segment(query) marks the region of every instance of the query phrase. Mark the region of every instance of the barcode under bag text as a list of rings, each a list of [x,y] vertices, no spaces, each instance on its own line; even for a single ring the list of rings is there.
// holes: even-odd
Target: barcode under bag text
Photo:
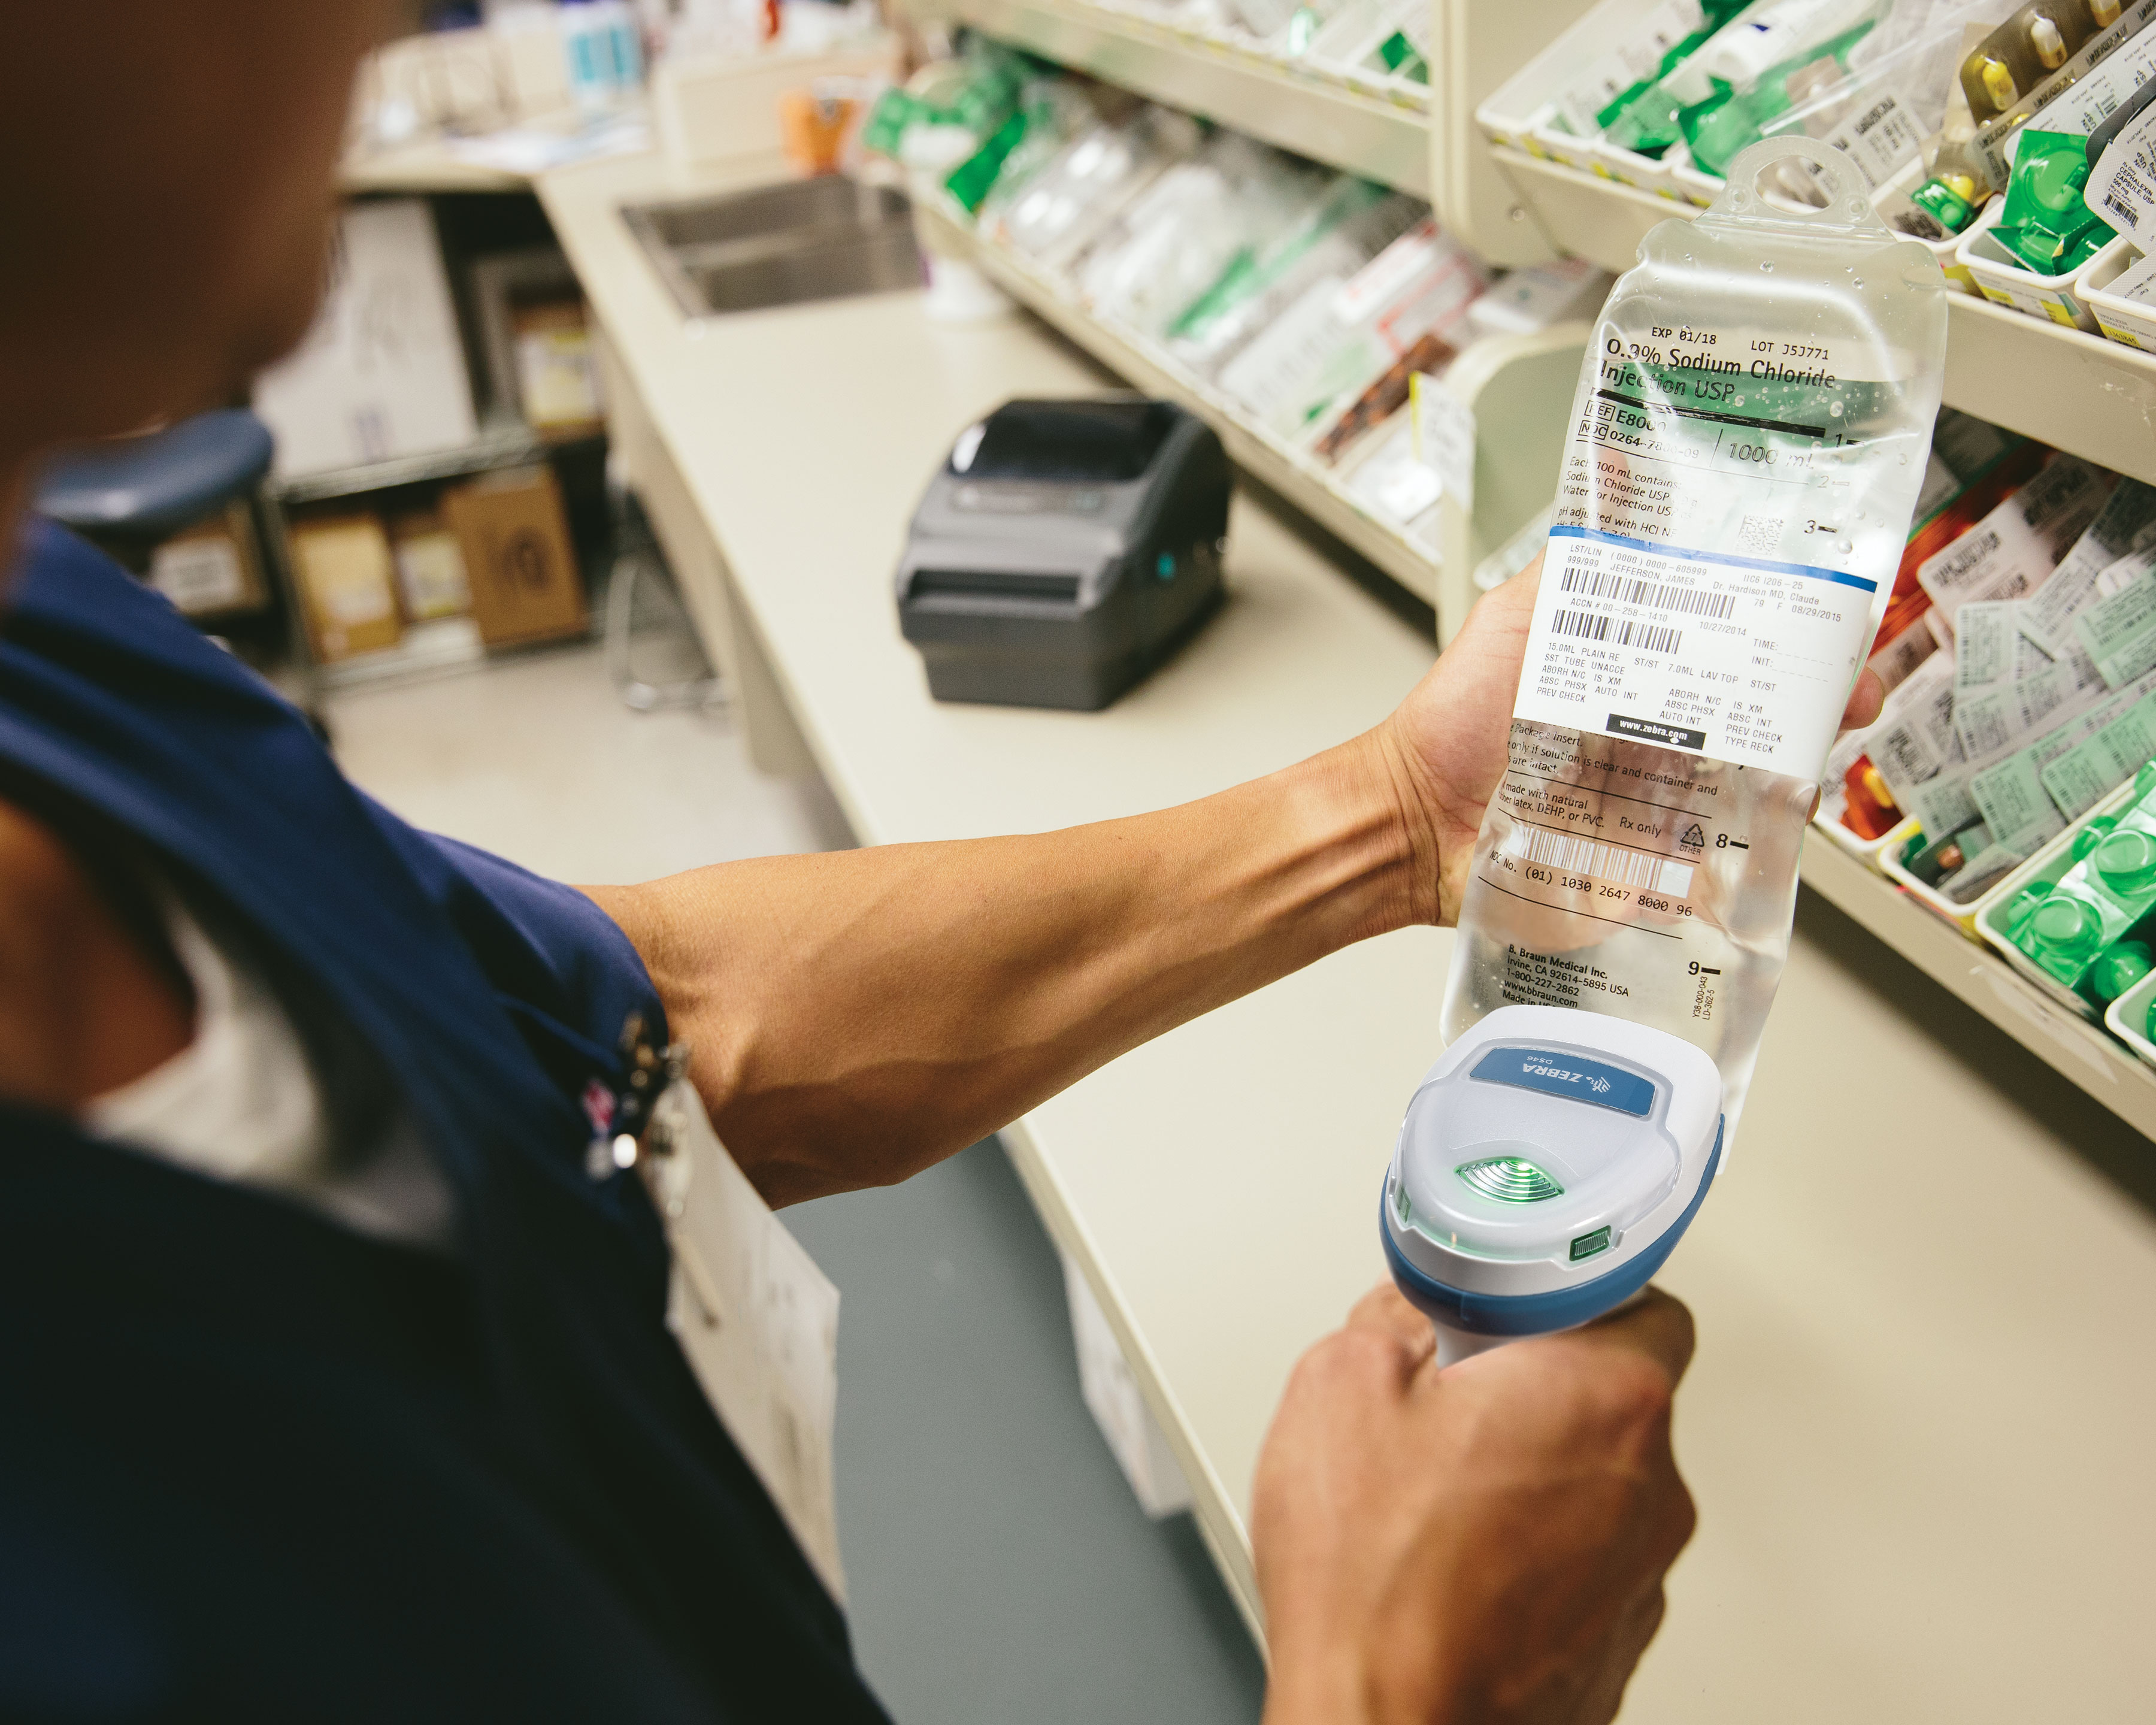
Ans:
[[[1523,861],[1575,871],[1604,881],[1682,896],[1689,894],[1694,868],[1655,855],[1522,824],[1516,827],[1504,845],[1506,851]]]
[[[1554,634],[1620,647],[1636,646],[1646,651],[1661,654],[1676,654],[1682,633],[1675,628],[1643,624],[1631,620],[1621,620],[1609,615],[1560,609],[1553,614],[1552,630]]]
[[[1566,568],[1562,578],[1562,589],[1590,598],[1614,598],[1620,603],[1645,605],[1661,610],[1702,615],[1716,619],[1727,619],[1733,608],[1736,595],[1672,587],[1620,573]]]

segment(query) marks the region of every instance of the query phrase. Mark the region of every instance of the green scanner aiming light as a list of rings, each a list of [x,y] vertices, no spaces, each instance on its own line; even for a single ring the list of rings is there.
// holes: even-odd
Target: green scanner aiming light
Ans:
[[[1383,1245],[1397,1284],[1437,1327],[1441,1364],[1509,1340],[1584,1324],[1632,1297],[1661,1267],[1695,1214],[1721,1163],[1723,1122],[1719,1074],[1708,1055],[1681,1038],[1620,1019],[1569,1009],[1515,1005],[1489,1014],[1445,1053],[1410,1100],[1387,1177],[1381,1209]]]

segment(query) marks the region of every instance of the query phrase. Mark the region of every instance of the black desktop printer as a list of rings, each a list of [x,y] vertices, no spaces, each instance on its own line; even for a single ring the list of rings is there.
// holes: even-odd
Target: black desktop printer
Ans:
[[[1224,448],[1210,428],[1173,403],[1128,396],[1107,398],[1010,401],[963,434],[919,506],[896,578],[902,633],[923,655],[932,694],[938,700],[1091,710],[1106,707],[1172,654],[1218,605],[1232,474]]]

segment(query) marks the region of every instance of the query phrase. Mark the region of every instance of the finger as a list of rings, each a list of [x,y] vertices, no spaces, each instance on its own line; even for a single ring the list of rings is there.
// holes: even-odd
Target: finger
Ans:
[[[1857,729],[1869,726],[1877,719],[1883,706],[1886,691],[1883,682],[1876,672],[1867,667],[1859,674],[1841,720],[1842,730]]]
[[[1435,1337],[1431,1321],[1404,1298],[1390,1280],[1382,1282],[1360,1298],[1349,1313],[1347,1327],[1381,1330],[1409,1350],[1411,1358],[1419,1362],[1423,1355],[1435,1351]]]
[[[1577,1725],[1607,1725],[1619,1712],[1625,1688],[1637,1664],[1659,1629],[1666,1612],[1666,1597],[1662,1588],[1656,1584],[1633,1601],[1612,1631],[1589,1688],[1576,1715]]]
[[[1469,608],[1468,622],[1485,627],[1523,628],[1533,614],[1544,556],[1540,551],[1518,572],[1478,596]]]
[[[1681,1380],[1693,1354],[1695,1343],[1694,1322],[1687,1307],[1657,1288],[1650,1286],[1640,1295],[1604,1317],[1572,1334],[1597,1345],[1625,1348],[1656,1360],[1667,1371],[1672,1387]]]

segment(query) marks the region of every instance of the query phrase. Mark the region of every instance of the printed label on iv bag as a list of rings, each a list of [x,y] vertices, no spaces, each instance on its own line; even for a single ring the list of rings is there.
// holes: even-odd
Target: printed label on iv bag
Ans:
[[[1717,331],[1681,331],[1691,345],[1664,352],[1621,343],[1605,329],[1604,357],[1569,442],[1514,716],[1654,745],[1804,778],[1818,776],[1876,622],[1875,599],[1897,566],[1902,531],[1861,519],[1844,465],[1844,398],[1877,386],[1845,383],[1830,369],[1835,357],[1825,347],[1746,364],[1719,357]],[[1634,362],[1630,352],[1654,352],[1652,362]]]

